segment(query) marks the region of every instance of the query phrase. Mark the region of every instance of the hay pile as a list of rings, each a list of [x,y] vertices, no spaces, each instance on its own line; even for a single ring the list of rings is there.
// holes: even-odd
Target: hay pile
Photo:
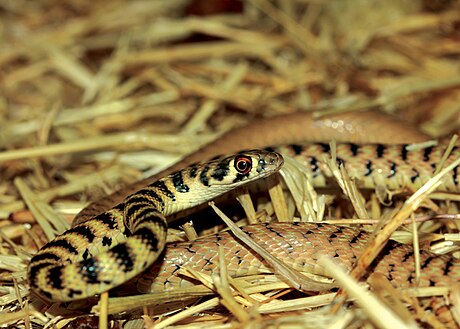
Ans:
[[[0,222],[1,250],[0,325],[25,328],[62,327],[82,313],[54,305],[50,310],[43,304],[30,304],[24,272],[30,255],[53,235],[68,228],[73,216],[88,202],[160,170],[232,128],[259,117],[298,111],[317,111],[319,115],[355,110],[376,109],[397,115],[434,137],[460,130],[459,28],[460,6],[456,1],[283,1],[254,0],[246,1],[122,1],[54,0],[36,1],[0,1]],[[330,297],[309,301],[293,297],[286,309],[251,307],[240,300],[247,318],[230,307],[225,308],[206,300],[176,319],[185,327],[211,326],[218,328],[237,326],[323,327],[358,326],[366,322],[365,311],[357,308],[333,314],[329,308],[308,312],[308,308],[330,303]],[[125,328],[151,326],[159,317],[177,309],[146,308],[116,315],[128,322]],[[436,208],[440,214],[459,212],[451,195]],[[266,294],[273,300],[281,297],[286,291],[279,287]],[[89,319],[87,326],[95,326],[99,321]],[[160,328],[176,320],[169,320],[154,327]],[[107,314],[103,304],[100,312]]]

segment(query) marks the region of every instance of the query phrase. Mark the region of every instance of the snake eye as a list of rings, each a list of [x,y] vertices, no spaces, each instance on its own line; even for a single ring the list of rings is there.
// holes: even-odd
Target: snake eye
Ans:
[[[251,171],[252,167],[252,162],[251,158],[244,156],[240,156],[236,158],[234,164],[235,169],[241,174],[245,175],[249,173]]]

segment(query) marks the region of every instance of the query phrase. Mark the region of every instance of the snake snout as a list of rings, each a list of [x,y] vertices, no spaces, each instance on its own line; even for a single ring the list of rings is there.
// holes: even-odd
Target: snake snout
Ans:
[[[274,152],[268,152],[261,156],[259,160],[259,165],[263,172],[264,171],[271,172],[276,171],[280,169],[284,162],[284,159],[281,154]]]

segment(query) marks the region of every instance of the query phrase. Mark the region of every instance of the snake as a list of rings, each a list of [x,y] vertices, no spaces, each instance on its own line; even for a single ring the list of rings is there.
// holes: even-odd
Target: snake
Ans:
[[[165,246],[167,230],[166,216],[213,199],[219,195],[257,179],[261,179],[279,170],[284,161],[282,156],[272,151],[257,150],[240,152],[235,155],[216,158],[200,165],[196,164],[169,175],[132,194],[114,208],[102,213],[90,220],[73,227],[43,246],[31,259],[28,270],[29,282],[35,293],[46,299],[54,301],[67,301],[89,297],[111,289],[127,281],[147,268],[156,260]]]
[[[31,260],[28,271],[30,286],[36,294],[51,301],[67,301],[89,297],[111,289],[141,273],[153,263],[164,248],[167,227],[165,217],[176,212],[210,200],[241,185],[263,178],[277,171],[283,162],[281,155],[292,157],[303,164],[309,177],[316,186],[329,186],[332,177],[324,163],[324,156],[331,156],[331,145],[321,142],[304,144],[299,140],[294,139],[294,143],[251,151],[238,152],[234,155],[215,158],[209,162],[191,163],[194,159],[210,156],[206,153],[233,134],[229,133],[208,148],[195,153],[167,171],[174,170],[188,162],[188,167],[166,175],[162,173],[132,186],[85,209],[75,220],[72,228],[42,247]],[[338,161],[345,166],[350,176],[356,179],[361,187],[372,188],[381,184],[390,189],[408,188],[412,191],[424,184],[434,173],[446,148],[446,142],[419,148],[412,148],[407,143],[401,144],[375,143],[365,144],[358,142],[337,143],[335,154]],[[316,224],[290,225],[273,224],[247,227],[254,237],[267,236],[272,241],[286,240],[289,230],[294,232],[295,239],[284,244],[292,247],[296,239],[298,244],[310,245],[320,237],[329,244],[319,248],[342,258],[351,255],[350,262],[356,258],[362,248],[356,241],[368,241],[368,236],[364,232],[332,226],[326,229],[321,225]],[[178,250],[187,251],[183,254],[191,259],[196,255],[202,259],[210,260],[211,256],[197,252],[198,246],[218,245],[233,239],[224,234],[193,244],[172,246],[171,252],[167,251],[165,264],[172,264],[155,279],[162,286],[175,284],[174,271],[179,266],[170,262],[168,256]],[[450,280],[458,283],[459,273],[458,260],[440,257],[435,263],[433,255],[425,257],[426,281],[430,285],[444,284]],[[386,275],[392,283],[399,285],[413,281],[410,270],[403,275],[393,274],[394,268],[404,268],[410,257],[406,247],[396,246],[390,258],[391,268],[382,265],[380,271]],[[453,192],[460,192],[459,168],[455,167],[444,179],[438,190]],[[229,255],[231,266],[236,266],[235,273],[247,271],[238,257]],[[455,145],[445,164],[449,164],[460,156],[460,147]],[[121,196],[135,188],[139,189],[101,213],[101,205],[118,202]],[[233,143],[228,149],[244,147],[249,143],[259,147],[257,143],[245,139],[244,144]],[[291,259],[291,264],[307,264],[305,260]],[[277,256],[283,260],[289,257],[281,251]],[[405,135],[401,140],[412,140]],[[283,144],[284,139],[274,141]],[[418,137],[421,142],[426,136]]]

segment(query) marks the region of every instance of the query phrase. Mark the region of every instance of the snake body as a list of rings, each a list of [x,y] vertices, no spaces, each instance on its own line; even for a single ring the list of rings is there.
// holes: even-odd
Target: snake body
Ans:
[[[431,178],[436,170],[447,147],[447,141],[442,141],[438,145],[412,149],[410,145],[405,144],[397,145],[341,143],[336,145],[335,155],[338,163],[344,164],[349,176],[356,179],[359,186],[363,188],[376,188],[381,187],[392,190],[407,189],[414,191],[419,188]],[[329,144],[321,143],[313,143],[304,145],[292,145],[268,148],[286,156],[290,156],[303,165],[314,186],[319,187],[325,187],[330,185],[332,174],[324,160],[334,155]],[[460,192],[460,169],[457,165],[444,179],[437,191]],[[445,167],[460,157],[460,145],[455,145],[444,163]]]
[[[46,245],[32,258],[29,268],[29,280],[32,288],[40,295],[51,300],[64,301],[83,298],[97,294],[122,284],[151,265],[165,245],[166,227],[165,216],[207,201],[244,183],[264,177],[277,170],[283,161],[276,151],[295,158],[304,164],[314,184],[318,186],[326,186],[329,174],[322,160],[331,151],[328,144],[317,143],[305,145],[291,145],[250,152],[245,152],[229,157],[219,158],[207,163],[192,166],[157,181],[129,196],[117,206],[85,222],[78,224]],[[380,183],[390,188],[419,187],[431,177],[445,149],[445,144],[411,151],[407,145],[389,145],[377,144],[361,145],[345,143],[337,145],[336,156],[339,162],[343,163],[351,176],[357,178],[363,187],[374,187]],[[440,189],[450,191],[460,191],[457,166],[445,179]],[[341,248],[356,248],[350,244],[350,234],[343,234],[341,230],[337,234],[343,243],[321,249],[335,253]],[[434,276],[450,272],[436,268],[427,274],[433,282],[439,282]],[[460,156],[460,148],[455,147],[446,162],[449,163]],[[276,233],[283,237],[286,233],[284,228]],[[239,162],[250,167],[239,168]],[[404,256],[398,262],[403,265]],[[286,257],[280,253],[279,258]]]
[[[201,165],[196,164],[157,181],[126,198],[124,202],[84,223],[75,226],[41,248],[31,260],[28,271],[30,284],[35,293],[47,299],[55,301],[66,301],[85,298],[105,291],[122,284],[148,267],[155,261],[165,246],[167,227],[165,216],[210,200],[238,186],[267,176],[277,171],[283,163],[283,158],[277,153],[259,150],[241,152],[233,156],[216,158],[211,161]]]
[[[284,145],[293,144],[302,145],[306,143],[330,141],[335,140],[339,142],[350,142],[358,145],[362,144],[379,143],[383,145],[401,144],[422,142],[429,140],[429,136],[421,133],[413,127],[392,117],[376,111],[342,113],[338,115],[329,115],[318,119],[310,112],[298,112],[259,119],[237,128],[230,130],[219,138],[204,146],[199,150],[188,155],[180,161],[157,174],[146,178],[99,199],[94,201],[80,212],[74,219],[74,224],[83,222],[114,206],[123,201],[126,196],[133,193],[163,177],[204,159],[209,159],[220,154],[230,154],[246,149],[263,148],[270,145]],[[358,157],[352,160],[357,163],[374,158]],[[400,154],[395,154],[397,160]]]
[[[356,261],[372,238],[371,234],[363,230],[340,226],[316,223],[268,223],[243,226],[242,230],[266,250],[275,255],[286,264],[297,270],[328,276],[328,273],[317,265],[317,259],[323,255],[331,257],[347,269],[351,270]],[[223,247],[223,252],[227,274],[232,277],[242,277],[250,275],[273,273],[273,269],[259,256],[239,241],[229,231],[200,238],[195,241],[168,244],[162,262],[158,262],[134,281],[137,291],[154,293],[183,288],[196,284],[193,280],[180,274],[179,269],[192,269],[208,275],[218,274],[220,270],[219,247]],[[460,259],[447,255],[437,255],[423,250],[419,252],[421,272],[417,282],[415,274],[415,256],[413,246],[390,241],[382,251],[380,256],[367,271],[367,275],[382,274],[398,289],[413,287],[450,287],[460,282]],[[431,311],[446,328],[458,328],[451,314],[451,305],[446,305],[442,297],[432,297],[420,301],[420,306]]]
[[[297,135],[289,141],[295,143],[253,152],[245,152],[229,157],[219,157],[208,163],[192,164],[196,160],[214,156],[217,150],[228,152],[252,145],[258,147],[266,145],[259,138],[238,138],[228,147],[228,135],[190,156],[161,174],[145,180],[86,208],[76,219],[72,228],[44,246],[32,259],[29,266],[29,279],[32,289],[40,296],[55,301],[66,301],[88,297],[118,286],[141,272],[152,264],[165,245],[166,225],[165,216],[211,199],[237,186],[265,176],[277,170],[283,161],[277,153],[292,157],[304,165],[307,173],[315,186],[329,186],[331,174],[323,158],[333,156],[346,168],[349,176],[356,179],[360,187],[414,190],[426,182],[434,173],[446,148],[446,143],[413,150],[409,145],[362,144],[352,136],[355,143],[338,143],[334,153],[327,143],[302,144]],[[244,228],[253,238],[276,256],[299,271],[316,265],[317,251],[328,254],[350,268],[370,238],[366,232],[343,227],[313,224],[274,223],[262,225],[252,225]],[[164,260],[138,278],[136,282],[141,291],[156,291],[185,285],[188,281],[176,275],[177,269],[184,266],[210,272],[216,271],[217,257],[216,246],[223,245],[229,274],[238,276],[266,271],[265,264],[237,241],[227,232],[193,242],[176,244],[167,249]],[[370,271],[383,273],[395,287],[405,287],[414,283],[413,248],[390,242]],[[427,252],[421,252],[422,277],[420,285],[425,286],[448,285],[459,282],[460,270],[459,260],[448,256],[435,256]],[[438,190],[453,192],[460,192],[458,165],[444,179]],[[444,165],[448,164],[460,157],[460,149],[457,143]],[[236,165],[242,158],[251,160],[251,170],[246,174],[242,174],[247,168]],[[413,136],[409,134],[396,141],[423,141],[425,136]],[[287,141],[283,137],[270,141],[283,144]],[[248,128],[243,126],[238,136],[243,135]],[[294,114],[294,122],[302,121]],[[185,169],[172,173],[170,172],[191,165]],[[340,126],[340,120],[330,126]],[[327,134],[318,139],[329,139]],[[285,131],[295,131],[284,126]]]
[[[297,270],[328,276],[329,274],[317,266],[317,259],[323,254],[331,257],[350,270],[372,237],[367,231],[342,226],[314,223],[264,223],[245,226],[241,229],[266,250],[272,251],[286,264]],[[138,289],[143,292],[160,292],[190,285],[190,279],[176,274],[179,268],[190,268],[210,275],[219,272],[219,246],[223,247],[228,274],[233,277],[267,273],[273,273],[268,265],[248,247],[243,245],[228,232],[202,237],[193,242],[182,242],[169,244],[162,262],[157,263],[137,280]],[[415,284],[415,273],[414,252],[412,246],[391,241],[385,248],[373,268],[368,269],[368,273],[381,273],[397,287],[406,288]],[[421,273],[418,287],[449,286],[460,281],[460,260],[449,255],[436,255],[423,250],[420,254]]]

